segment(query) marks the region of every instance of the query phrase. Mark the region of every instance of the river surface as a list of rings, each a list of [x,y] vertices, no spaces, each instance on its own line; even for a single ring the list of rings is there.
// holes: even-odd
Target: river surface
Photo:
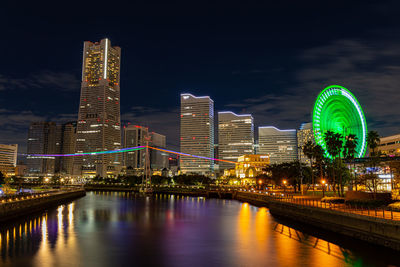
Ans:
[[[329,266],[398,266],[400,259],[400,253],[395,253],[360,242],[340,238],[275,219],[266,208],[260,208],[233,200],[208,199],[200,197],[183,197],[160,195],[144,198],[131,193],[109,192],[89,192],[87,196],[39,214],[15,221],[6,225],[0,225],[0,249],[1,253],[0,266],[186,266],[190,267],[199,266]]]

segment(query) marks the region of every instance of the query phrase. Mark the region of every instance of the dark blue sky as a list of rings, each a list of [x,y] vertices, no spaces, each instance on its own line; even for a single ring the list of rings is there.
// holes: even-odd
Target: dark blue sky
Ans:
[[[41,120],[51,120],[63,122],[76,119],[78,111],[83,40],[96,41],[108,36],[113,44],[122,47],[121,100],[122,121],[146,125],[155,131],[166,134],[170,148],[177,148],[179,129],[179,93],[184,92],[211,96],[215,102],[216,111],[229,110],[254,114],[256,125],[274,125],[281,128],[298,128],[302,122],[311,120],[311,112],[317,93],[329,84],[344,85],[355,94],[364,109],[370,129],[378,130],[381,135],[399,134],[400,40],[399,4],[394,1],[349,1],[342,3],[294,1],[285,3],[248,6],[239,4],[221,5],[150,5],[134,4],[124,6],[114,2],[107,5],[77,6],[68,5],[42,6],[38,4],[3,7],[0,11],[0,22],[2,26],[0,73],[0,143],[18,143],[25,150],[29,122]]]

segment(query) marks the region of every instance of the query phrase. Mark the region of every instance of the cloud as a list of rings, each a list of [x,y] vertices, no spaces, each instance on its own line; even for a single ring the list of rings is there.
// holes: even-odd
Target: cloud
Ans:
[[[174,149],[179,149],[179,124],[180,120],[179,115],[179,109],[162,110],[153,108],[143,107],[138,106],[130,110],[132,111],[122,114],[122,124],[126,124],[129,123],[149,127],[149,130],[167,136],[167,147]]]
[[[382,136],[399,133],[400,115],[397,107],[400,102],[400,96],[399,92],[400,84],[400,50],[397,44],[377,43],[366,43],[360,40],[339,40],[329,44],[304,51],[298,58],[302,66],[299,70],[294,73],[294,79],[297,85],[289,88],[279,88],[276,93],[270,93],[257,97],[245,99],[239,103],[235,103],[225,106],[229,108],[237,108],[246,113],[252,113],[257,125],[275,125],[282,128],[298,128],[303,121],[311,121],[311,114],[314,102],[319,92],[328,85],[335,84],[341,85],[352,91],[358,99],[364,110],[369,128],[379,131]]]
[[[46,71],[39,71],[41,72],[32,73],[23,78],[19,77],[13,77],[0,74],[0,90],[12,89],[13,90],[23,90],[35,88],[51,88],[55,90],[68,91],[76,91],[80,89],[79,79],[73,74],[68,72],[57,72],[44,70]]]
[[[19,144],[19,153],[26,153],[27,139],[29,127],[32,122],[47,121],[53,121],[61,124],[70,121],[75,121],[77,118],[77,114],[60,114],[52,116],[41,114],[37,114],[31,111],[26,110],[20,111],[10,110],[4,109],[0,109],[0,143],[9,144]]]

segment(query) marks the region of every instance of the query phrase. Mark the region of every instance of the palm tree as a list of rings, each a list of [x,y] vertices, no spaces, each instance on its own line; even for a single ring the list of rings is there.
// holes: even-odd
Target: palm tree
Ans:
[[[380,143],[380,137],[377,131],[369,131],[367,135],[367,141],[370,151],[370,156],[374,157],[375,155],[376,157],[376,152],[375,150],[378,146]]]
[[[327,131],[324,135],[324,137],[327,148],[328,153],[331,155],[332,159],[333,183],[333,187],[335,194],[336,192],[335,185],[336,185],[334,168],[335,170],[335,165],[337,157],[341,158],[341,155],[343,143],[343,137],[341,134],[332,132],[333,131]],[[339,178],[339,183],[341,183],[341,174]]]
[[[307,155],[307,159],[308,157],[310,161],[311,171],[312,183],[313,193],[314,195],[314,186],[315,182],[314,179],[313,164],[314,152],[315,145],[312,141],[308,141],[303,147],[303,152],[306,157]]]
[[[358,140],[357,136],[353,134],[349,134],[345,139],[344,150],[344,158],[350,161],[350,166],[355,157],[356,152],[356,148],[358,144]],[[355,170],[354,171],[354,184],[356,179],[356,174]],[[356,192],[357,190],[357,185],[356,187]],[[355,164],[354,165],[354,169],[355,169]]]
[[[322,181],[323,177],[323,171],[324,155],[324,151],[321,145],[316,144],[314,147],[314,157],[316,161],[317,165],[320,169],[320,178]]]

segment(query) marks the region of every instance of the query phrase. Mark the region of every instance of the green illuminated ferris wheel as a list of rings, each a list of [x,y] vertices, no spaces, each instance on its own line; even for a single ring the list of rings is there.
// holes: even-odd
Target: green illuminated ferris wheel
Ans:
[[[324,137],[325,132],[330,131],[336,133],[340,133],[343,137],[352,134],[357,135],[358,141],[355,157],[361,158],[365,155],[366,149],[367,126],[365,117],[362,109],[359,103],[355,97],[350,91],[343,87],[338,85],[332,85],[327,87],[319,94],[314,106],[313,113],[313,130],[316,143],[323,147],[327,156],[331,158],[328,152]]]

